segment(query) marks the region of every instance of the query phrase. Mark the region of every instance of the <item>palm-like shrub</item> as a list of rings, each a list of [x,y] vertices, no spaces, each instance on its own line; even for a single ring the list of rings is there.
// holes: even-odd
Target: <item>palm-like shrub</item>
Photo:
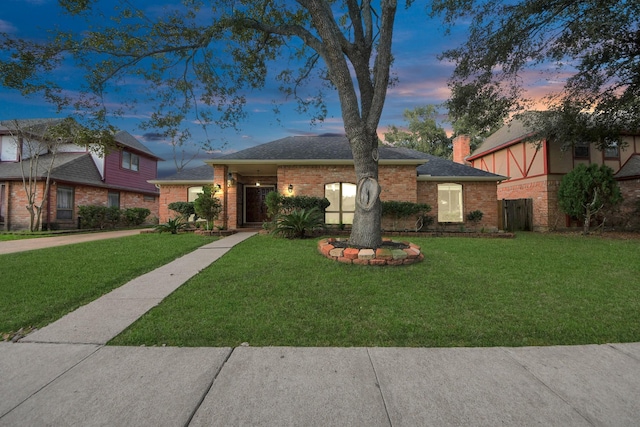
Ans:
[[[187,225],[181,217],[171,218],[165,223],[156,225],[154,228],[161,233],[164,232],[169,232],[172,234],[177,234],[179,230],[184,229]]]
[[[323,216],[317,208],[314,208],[309,210],[305,209],[295,210],[277,217],[275,226],[271,233],[275,235],[280,235],[289,238],[304,238],[307,232],[315,230],[323,227]]]

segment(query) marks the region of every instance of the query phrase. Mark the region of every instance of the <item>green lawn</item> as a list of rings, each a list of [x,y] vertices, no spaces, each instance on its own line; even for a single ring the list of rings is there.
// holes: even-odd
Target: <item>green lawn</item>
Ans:
[[[12,254],[0,255],[0,337],[16,332],[20,328],[40,327],[89,302],[136,277],[162,265],[215,239],[189,234],[180,235],[160,234],[141,234],[127,237],[90,242]]]
[[[511,346],[629,342],[640,341],[640,241],[563,235],[522,233],[516,239],[416,238],[411,240],[422,246],[426,259],[421,264],[399,267],[369,267],[339,264],[324,258],[316,252],[316,240],[293,241],[258,235],[242,243],[186,284],[110,343],[115,345],[236,346],[244,342],[258,346]]]

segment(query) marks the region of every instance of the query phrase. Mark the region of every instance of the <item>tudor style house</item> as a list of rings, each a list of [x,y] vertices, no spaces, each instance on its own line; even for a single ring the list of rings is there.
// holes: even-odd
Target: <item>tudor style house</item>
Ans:
[[[620,213],[610,221],[621,227],[640,227],[638,211],[640,207],[640,134],[629,133],[620,135],[625,144],[621,147],[617,146],[601,151],[587,141],[574,147],[570,150],[562,151],[562,141],[542,141],[528,142],[535,134],[535,130],[529,128],[522,120],[516,119],[489,137],[471,154],[465,158],[473,167],[489,172],[509,177],[498,185],[498,199],[506,201],[522,200],[531,202],[529,206],[533,229],[540,231],[552,230],[578,226],[578,223],[563,213],[558,206],[558,189],[563,176],[579,164],[604,164],[612,168],[621,190],[624,200]]]
[[[149,181],[160,188],[159,221],[164,222],[178,214],[167,209],[171,202],[194,201],[204,184],[212,184],[224,207],[217,225],[230,229],[259,226],[267,220],[265,198],[270,191],[277,191],[285,196],[300,195],[327,198],[331,203],[326,211],[325,224],[348,225],[352,223],[355,206],[356,179],[350,147],[346,136],[327,135],[287,137],[217,158],[206,160],[207,165],[182,172],[164,179]],[[429,204],[433,209],[429,213],[435,220],[434,226],[454,229],[471,228],[498,230],[497,185],[504,177],[417,151],[381,145],[379,149],[379,181],[382,188],[381,199]],[[468,213],[476,210],[484,212],[482,219],[477,225],[467,220]],[[399,225],[383,217],[383,226],[387,231]],[[401,225],[401,229],[415,227],[415,218],[408,223]]]
[[[43,227],[65,229],[78,227],[77,206],[82,205],[114,206],[121,208],[148,208],[151,212],[150,217],[158,217],[158,189],[147,181],[157,178],[157,162],[162,160],[130,134],[120,130],[114,136],[115,148],[111,147],[105,154],[97,154],[88,148],[66,143],[59,146],[50,173],[50,188],[45,197],[41,220]],[[0,230],[17,230],[29,228],[30,218],[25,206],[27,196],[23,187],[23,177],[22,166],[29,169],[27,153],[23,139],[18,137],[16,129],[0,125]],[[39,169],[31,175],[36,179],[38,195],[37,201],[42,200],[47,170],[53,156],[43,148],[39,155]],[[29,138],[37,143],[40,129],[54,125],[59,119],[18,120],[22,132],[32,132]]]

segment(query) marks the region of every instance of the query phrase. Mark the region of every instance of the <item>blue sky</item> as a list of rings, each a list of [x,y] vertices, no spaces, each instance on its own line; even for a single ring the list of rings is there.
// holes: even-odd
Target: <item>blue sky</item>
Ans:
[[[395,59],[393,70],[399,81],[388,93],[379,131],[384,132],[389,125],[403,125],[402,114],[404,110],[428,104],[439,104],[446,100],[449,94],[447,80],[453,69],[452,65],[437,61],[437,55],[460,42],[464,36],[464,28],[456,28],[452,36],[445,36],[440,22],[429,18],[424,5],[417,2],[408,10],[399,7],[393,47]],[[258,92],[246,93],[248,118],[239,124],[239,131],[208,129],[209,136],[220,136],[213,144],[221,149],[216,153],[199,152],[199,157],[204,158],[224,152],[232,152],[288,136],[329,133],[344,133],[336,94],[331,93],[326,100],[329,108],[326,121],[312,126],[309,117],[297,114],[291,102],[284,104],[278,117],[273,114],[272,101],[282,101],[282,97],[273,84]],[[56,25],[63,29],[75,28],[72,20],[60,14],[56,0],[3,0],[3,6],[0,10],[0,30],[22,38],[41,38],[44,34],[44,29]],[[143,105],[134,112],[112,121],[115,126],[131,133],[166,161],[159,165],[160,175],[165,175],[175,170],[170,146],[164,141],[151,138],[150,132],[141,130],[138,126],[147,112]],[[0,87],[0,119],[53,117],[55,110],[38,98],[22,98],[19,94]],[[61,70],[71,89],[74,83],[74,70]],[[155,12],[171,1],[164,2],[148,2]],[[201,130],[195,124],[193,130],[195,136],[201,135]],[[199,166],[201,162],[195,161],[188,166]],[[136,5],[146,3],[137,0]],[[447,123],[442,123],[447,128],[451,126]]]

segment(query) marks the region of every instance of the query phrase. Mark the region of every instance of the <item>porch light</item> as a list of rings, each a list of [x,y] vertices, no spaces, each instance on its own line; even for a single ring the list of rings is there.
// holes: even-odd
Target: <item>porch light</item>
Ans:
[[[215,184],[215,188],[216,192],[220,192],[222,187],[221,184]]]
[[[260,186],[260,182],[258,180],[255,185],[258,187]]]
[[[288,188],[288,192],[291,194],[293,191],[293,184],[289,184]]]
[[[229,172],[227,176],[227,187],[230,188],[234,186],[235,181],[231,172]]]

